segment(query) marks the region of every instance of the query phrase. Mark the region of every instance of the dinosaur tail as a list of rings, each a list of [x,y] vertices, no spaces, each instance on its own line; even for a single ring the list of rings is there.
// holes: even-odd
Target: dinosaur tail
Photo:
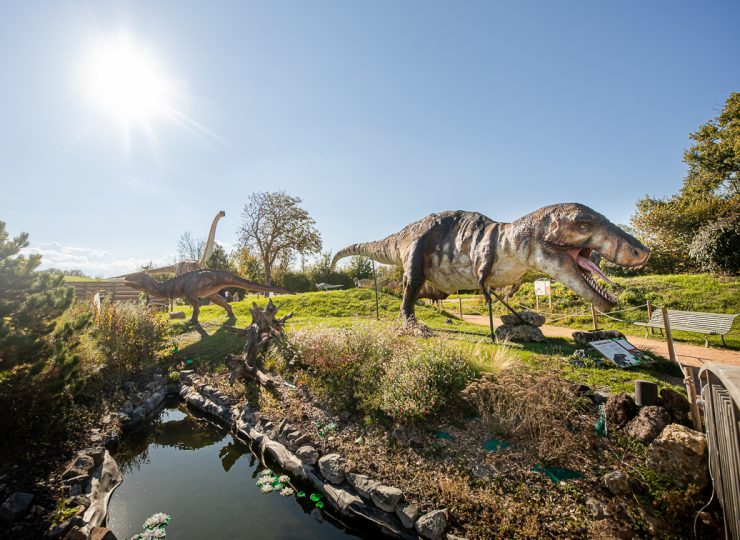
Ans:
[[[354,244],[348,246],[338,251],[333,258],[331,265],[333,270],[337,262],[342,259],[351,256],[364,256],[374,260],[382,264],[400,265],[400,258],[394,242],[392,242],[392,237],[389,237],[384,240]]]
[[[260,292],[272,292],[282,294],[295,294],[291,291],[278,287],[264,285],[241,278],[232,274],[223,287],[233,287]]]

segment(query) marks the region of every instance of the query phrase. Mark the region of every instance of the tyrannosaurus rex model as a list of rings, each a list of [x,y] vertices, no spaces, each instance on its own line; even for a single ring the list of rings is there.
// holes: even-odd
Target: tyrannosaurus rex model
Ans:
[[[333,259],[332,265],[346,256],[363,255],[381,263],[401,266],[404,270],[404,291],[401,312],[406,321],[415,323],[414,302],[426,280],[440,291],[450,293],[460,290],[482,289],[487,301],[491,301],[488,289],[518,284],[527,270],[537,270],[548,274],[600,308],[609,309],[617,302],[596,280],[594,276],[609,280],[589,258],[594,251],[609,261],[623,267],[641,267],[649,258],[649,250],[636,239],[587,206],[575,203],[564,203],[544,207],[510,223],[497,222],[477,212],[451,211],[432,214],[379,241],[351,245],[339,251]]]
[[[233,310],[223,297],[218,294],[219,290],[230,287],[262,292],[291,293],[284,289],[267,286],[243,279],[231,273],[224,271],[207,269],[189,272],[162,282],[157,281],[143,271],[125,276],[126,283],[131,287],[149,294],[166,297],[172,299],[183,297],[187,299],[193,308],[191,322],[197,324],[199,312],[199,298],[205,298],[222,307],[227,311],[229,318],[234,317]]]

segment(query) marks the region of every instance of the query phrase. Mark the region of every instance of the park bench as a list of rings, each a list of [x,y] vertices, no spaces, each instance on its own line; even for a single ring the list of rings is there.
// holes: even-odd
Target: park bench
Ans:
[[[676,330],[699,333],[707,335],[720,335],[723,343],[726,347],[724,337],[732,328],[734,321],[738,314],[723,314],[700,312],[695,312],[672,310],[667,310],[671,330]],[[662,310],[656,310],[652,314],[648,322],[634,322],[635,325],[646,327],[646,336],[647,338],[649,328],[664,328],[664,322]],[[705,337],[705,346],[708,346],[708,338]]]

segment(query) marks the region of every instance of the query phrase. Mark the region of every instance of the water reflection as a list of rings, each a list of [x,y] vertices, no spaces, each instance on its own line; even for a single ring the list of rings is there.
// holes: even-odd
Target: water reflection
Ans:
[[[186,540],[208,538],[215,540],[220,538],[319,539],[335,539],[351,537],[371,537],[348,531],[326,511],[314,516],[314,504],[307,498],[281,497],[278,493],[262,494],[255,483],[255,478],[262,467],[246,445],[235,439],[226,431],[191,413],[184,407],[171,404],[156,420],[126,440],[125,445],[116,456],[124,475],[124,482],[114,493],[110,504],[109,525],[118,538],[129,538],[138,532],[143,521],[157,511],[172,515],[172,522],[168,529],[168,537]],[[297,485],[297,489],[309,491],[308,486]]]

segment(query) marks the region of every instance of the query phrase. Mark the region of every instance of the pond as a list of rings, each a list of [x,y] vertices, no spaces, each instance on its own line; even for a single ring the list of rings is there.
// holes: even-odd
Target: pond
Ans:
[[[172,516],[172,521],[167,530],[167,536],[181,540],[237,538],[296,539],[338,539],[370,537],[344,525],[325,508],[319,511],[310,499],[310,487],[294,484],[296,491],[305,490],[305,497],[283,496],[275,492],[263,494],[256,484],[259,473],[265,468],[250,451],[249,447],[185,406],[173,401],[147,426],[130,436],[116,455],[124,480],[114,493],[109,506],[108,526],[120,540],[127,539],[139,532],[144,521],[154,513],[163,512]]]

